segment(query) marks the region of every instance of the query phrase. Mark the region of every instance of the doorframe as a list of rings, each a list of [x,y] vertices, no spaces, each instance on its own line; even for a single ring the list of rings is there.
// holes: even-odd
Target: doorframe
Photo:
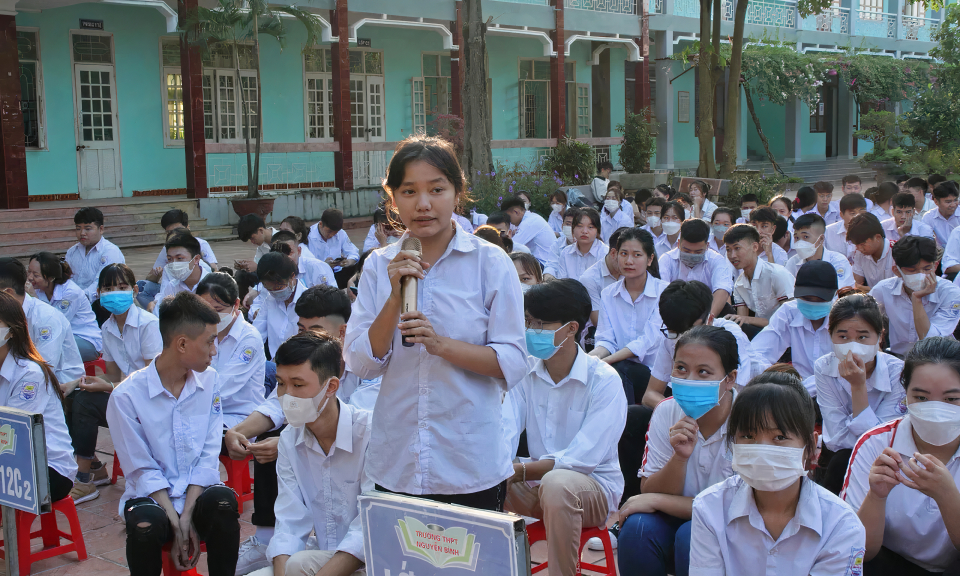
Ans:
[[[76,62],[72,39],[74,35],[101,36],[107,36],[111,38],[111,64],[100,64],[86,63],[92,65],[109,66],[113,68],[113,91],[115,103],[114,114],[116,118],[115,135],[117,146],[117,161],[119,197],[124,197],[122,161],[122,145],[120,137],[120,130],[118,82],[116,60],[116,53],[115,36],[112,32],[81,29],[69,29],[68,34],[68,46],[70,57],[71,88],[73,96],[73,106],[75,141],[74,146],[79,146],[81,142],[79,110],[79,96],[77,82],[77,65],[85,63]],[[81,164],[79,156],[80,152],[78,150],[75,156],[77,165],[77,193],[81,194]]]

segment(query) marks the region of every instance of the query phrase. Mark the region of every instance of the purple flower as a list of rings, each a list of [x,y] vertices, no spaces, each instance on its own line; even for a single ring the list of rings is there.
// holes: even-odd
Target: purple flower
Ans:
[[[512,185],[508,187],[508,192],[512,194],[513,192],[513,187]]]
[[[575,178],[578,179],[579,179],[579,174],[575,174]]]
[[[511,184],[516,185],[516,181],[515,180],[511,182],[513,183]]]
[[[495,177],[496,176],[496,172],[494,171],[495,172],[491,172],[491,176]]]
[[[477,174],[479,177],[481,174],[481,173],[478,169]]]

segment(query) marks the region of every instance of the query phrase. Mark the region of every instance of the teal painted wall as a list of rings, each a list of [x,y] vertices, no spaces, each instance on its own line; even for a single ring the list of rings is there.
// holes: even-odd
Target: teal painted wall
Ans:
[[[803,160],[811,160],[824,159],[826,152],[826,133],[810,133],[809,117],[811,112],[809,105],[801,103],[802,122],[801,141],[801,156]]]
[[[674,124],[674,163],[681,165],[685,163],[699,163],[699,152],[698,141],[695,134],[696,105],[695,84],[695,71],[689,71],[681,76],[677,77],[684,69],[683,65],[675,62],[672,66],[671,78],[675,78],[672,84],[673,92],[670,97],[674,99],[674,116],[671,120]],[[677,98],[680,91],[689,92],[689,122],[679,123],[679,112],[677,108]]]
[[[773,104],[768,101],[762,101],[754,94],[754,101],[755,109],[765,136],[768,141],[770,150],[777,159],[785,157],[785,125],[786,111],[784,106]],[[766,154],[759,136],[756,131],[756,126],[751,118],[748,125],[748,152],[750,156],[766,158]],[[745,109],[746,114],[750,112]]]

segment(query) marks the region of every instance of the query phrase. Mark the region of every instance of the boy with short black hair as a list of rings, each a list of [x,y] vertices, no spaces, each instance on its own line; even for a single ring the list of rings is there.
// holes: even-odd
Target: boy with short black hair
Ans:
[[[840,220],[840,211],[838,202],[832,200],[833,191],[834,187],[832,183],[825,181],[819,181],[812,185],[817,197],[817,204],[806,213],[816,213],[822,217],[828,225],[832,224]]]
[[[907,174],[901,174],[896,177],[895,180],[899,192],[908,192],[906,185],[907,181],[911,179],[911,176]]]
[[[190,230],[189,223],[189,215],[185,211],[178,209],[171,209],[164,214],[161,218],[160,225],[168,235],[174,230],[183,229]],[[201,247],[201,253],[203,260],[209,264],[212,271],[216,271],[218,267],[216,257],[209,243],[200,237],[195,236]],[[165,267],[166,262],[166,252],[162,249],[154,265],[154,270]]]
[[[750,222],[750,213],[754,210],[758,208],[759,204],[758,198],[756,194],[749,193],[743,195],[741,198],[741,203],[740,207],[741,215],[736,221],[737,224],[745,224]]]
[[[298,280],[307,288],[322,284],[338,287],[336,281],[335,274],[328,264],[304,253],[296,235],[292,232],[281,230],[273,234],[273,241],[271,245],[271,252],[279,252],[290,257],[298,267]],[[254,319],[263,305],[265,295],[261,284],[248,292],[244,303],[249,309],[249,317]]]
[[[936,205],[929,199],[926,196],[929,186],[925,179],[917,177],[913,177],[906,181],[904,192],[908,192],[913,195],[916,201],[916,209],[917,215],[922,215],[928,211],[936,208]]]
[[[935,240],[934,230],[928,225],[922,222],[919,216],[915,216],[916,199],[913,194],[899,193],[894,196],[892,203],[893,209],[893,217],[882,222],[887,239],[892,242],[896,242],[901,238],[910,235],[927,237]]]
[[[775,263],[781,266],[785,265],[788,259],[787,252],[773,240],[777,227],[778,220],[781,218],[773,208],[767,207],[762,207],[751,211],[749,225],[757,230],[760,238],[759,242],[761,249],[759,257],[766,260],[770,263]]]
[[[342,210],[329,208],[323,211],[319,222],[309,228],[308,239],[308,247],[317,259],[328,264],[333,269],[340,288],[345,288],[348,280],[356,271],[356,264],[359,259],[359,252],[343,228],[344,224],[344,218]]]
[[[891,243],[886,240],[885,232],[880,222],[872,213],[861,213],[853,218],[849,223],[847,230],[846,239],[856,247],[853,257],[853,270],[854,278],[857,288],[870,287],[876,286],[879,282],[894,275],[892,269],[894,264],[891,251]]]
[[[110,263],[125,263],[124,255],[116,245],[103,237],[104,225],[104,216],[99,209],[92,207],[85,207],[78,210],[74,216],[75,229],[78,242],[66,251],[65,259],[73,273],[72,279],[84,292],[91,302],[98,300],[97,291],[100,271]]]
[[[842,191],[844,195],[855,193],[858,194],[863,195],[861,178],[856,175],[847,175],[842,178]]]
[[[681,227],[678,246],[658,259],[661,279],[666,282],[677,280],[694,280],[702,282],[709,287],[713,294],[713,303],[710,309],[712,314],[718,315],[726,305],[733,290],[734,269],[727,259],[708,247],[710,228],[707,223],[699,219],[692,219],[684,222]]]
[[[223,424],[219,377],[216,371],[209,367],[215,351],[216,327],[220,319],[213,309],[191,292],[180,292],[160,303],[158,312],[163,351],[149,366],[130,375],[111,393],[106,417],[114,438],[114,447],[126,477],[126,487],[118,509],[126,524],[126,557],[132,574],[160,574],[163,545],[172,541],[171,555],[177,570],[185,571],[196,566],[200,556],[199,541],[206,543],[210,576],[234,576],[236,568],[240,533],[238,505],[235,493],[220,483],[219,457]],[[183,433],[187,422],[192,433]]]
[[[187,229],[180,229],[172,232],[167,239],[165,246],[167,257],[167,263],[164,269],[165,280],[153,302],[148,306],[148,310],[157,313],[157,305],[166,297],[181,291],[187,291],[194,292],[201,279],[211,272],[210,268],[201,258],[200,244]]]
[[[741,271],[734,286],[733,299],[738,314],[729,314],[724,318],[738,323],[742,328],[748,326],[753,329],[744,329],[748,336],[755,336],[782,303],[792,298],[794,279],[783,266],[768,262],[759,257],[761,236],[756,229],[747,225],[733,225],[724,236],[727,257],[736,270]]]
[[[306,288],[298,279],[298,267],[289,256],[276,252],[269,252],[257,263],[257,274],[268,295],[264,297],[263,305],[253,321],[254,327],[258,330],[267,346],[271,357],[276,354],[278,347],[288,338],[297,332],[296,321],[295,304]]]
[[[646,220],[646,224],[641,228],[650,232],[654,239],[656,254],[658,258],[670,251],[672,247],[666,233],[663,229],[661,217],[662,213],[668,202],[660,198],[656,197],[648,200],[644,208]],[[614,246],[611,238],[611,246]]]
[[[794,222],[794,247],[796,254],[789,259],[785,267],[789,273],[795,277],[804,263],[813,261],[822,260],[831,264],[835,270],[839,287],[853,287],[855,283],[852,272],[852,266],[845,255],[829,250],[824,246],[825,240],[825,225],[823,219],[817,214],[805,214]]]
[[[937,336],[952,337],[960,318],[960,289],[948,280],[935,276],[940,253],[934,240],[919,236],[906,236],[894,244],[891,251],[895,264],[893,271],[894,276],[877,283],[870,293],[882,306],[889,320],[889,332],[890,348],[894,354],[905,355],[918,340]]]
[[[486,224],[495,228],[500,232],[501,238],[506,245],[508,240],[511,241],[509,245],[505,247],[508,253],[513,252],[518,252],[532,254],[531,250],[524,244],[519,242],[513,241],[512,237],[515,231],[511,229],[511,219],[509,215],[501,211],[495,211],[488,216]]]
[[[936,185],[933,190],[933,200],[938,210],[930,210],[923,215],[922,221],[933,228],[939,246],[947,246],[951,232],[960,224],[960,216],[956,213],[958,205],[958,198],[960,194],[956,181],[945,181]]]
[[[565,212],[562,221],[561,229],[562,233],[558,236],[554,242],[550,256],[543,269],[543,276],[545,280],[555,278],[559,273],[559,269],[560,251],[566,247],[574,243],[574,239],[572,229],[580,213],[580,208],[568,207]]]
[[[596,200],[602,203],[607,191],[610,175],[614,169],[613,164],[609,161],[600,161],[597,165],[597,175],[591,183],[591,190]]]
[[[840,220],[832,224],[827,224],[824,235],[824,245],[827,249],[845,256],[852,264],[852,258],[855,251],[855,246],[847,241],[846,237],[848,224],[854,217],[866,211],[866,201],[862,196],[852,194],[843,196],[838,203],[838,207],[840,214]]]
[[[256,266],[262,256],[269,252],[273,234],[278,231],[271,227],[267,227],[262,217],[256,214],[249,214],[240,218],[237,228],[238,232],[238,237],[241,242],[249,242],[257,247],[253,260],[235,260],[234,265],[237,269],[246,270],[251,272],[256,270]]]
[[[510,197],[504,199],[500,207],[501,211],[509,217],[510,223],[517,228],[511,237],[515,244],[518,242],[528,247],[533,255],[543,264],[549,259],[551,248],[556,239],[547,222],[539,215],[526,209],[523,199],[516,197]]]

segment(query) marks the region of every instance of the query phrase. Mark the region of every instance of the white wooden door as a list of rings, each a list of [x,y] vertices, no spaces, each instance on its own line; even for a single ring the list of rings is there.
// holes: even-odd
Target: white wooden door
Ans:
[[[357,79],[351,79],[351,111],[353,118],[353,142],[385,142],[385,137],[383,76],[368,75]],[[379,185],[386,172],[386,151],[355,151],[353,155],[354,159],[354,185],[359,186]]]
[[[79,180],[79,192],[81,198],[121,197],[121,175],[114,67],[105,65],[77,64],[75,68],[75,86],[77,97],[77,148]]]

